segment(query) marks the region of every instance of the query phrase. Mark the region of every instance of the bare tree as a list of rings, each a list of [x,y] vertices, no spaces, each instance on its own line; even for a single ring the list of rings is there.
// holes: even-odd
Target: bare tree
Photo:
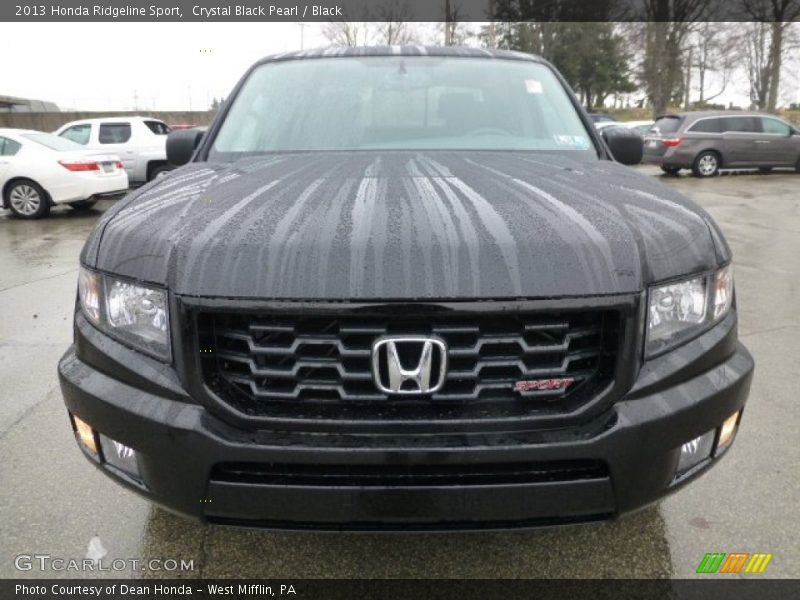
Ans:
[[[786,32],[786,56],[782,64],[781,85],[781,89],[779,99],[780,103],[787,105],[795,104],[800,109],[800,23],[796,22],[789,26]]]
[[[371,39],[369,23],[365,22],[333,21],[325,24],[322,28],[322,33],[331,44],[335,46],[351,47],[364,46],[368,44]]]
[[[488,12],[489,22],[485,29],[483,37],[486,39],[486,45],[490,48],[498,48],[498,28],[495,20],[496,6],[496,0],[489,0]]]
[[[742,0],[744,10],[757,24],[751,28],[759,38],[752,43],[748,43],[748,68],[752,63],[757,68],[749,68],[751,79],[751,99],[759,109],[775,110],[779,96],[782,63],[788,46],[786,38],[791,31],[790,27],[793,21],[800,17],[800,0]]]
[[[762,109],[767,105],[770,86],[772,69],[770,64],[769,39],[770,24],[761,22],[747,23],[747,35],[745,39],[747,59],[747,70],[750,87],[750,100],[752,106]]]
[[[655,115],[662,114],[673,100],[683,97],[685,78],[687,40],[696,22],[703,20],[708,7],[705,0],[644,0],[638,4],[642,10],[634,16],[647,22],[633,25],[629,28],[630,40],[638,49],[642,57],[637,73],[649,100],[652,104]]]
[[[451,46],[463,44],[470,33],[465,27],[464,23],[460,21],[462,15],[459,4],[457,0],[444,0],[444,20],[442,24],[444,32],[444,46]]]
[[[388,45],[400,45],[417,43],[418,39],[417,32],[410,23],[413,15],[408,3],[404,0],[402,3],[390,1],[381,6],[377,12],[381,22],[377,26],[377,31],[376,42]]]
[[[745,54],[742,50],[742,46],[746,41],[741,31],[743,26],[739,23],[703,22],[697,27],[691,37],[691,44],[693,60],[689,64],[692,69],[696,69],[698,78],[697,86],[698,96],[697,104],[701,106],[713,100],[725,92],[731,80],[733,71],[741,61]],[[709,77],[712,73],[718,75],[719,87],[711,94],[708,89]]]

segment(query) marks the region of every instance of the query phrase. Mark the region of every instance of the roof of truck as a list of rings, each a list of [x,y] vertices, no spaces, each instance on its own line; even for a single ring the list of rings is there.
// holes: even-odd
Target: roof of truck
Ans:
[[[545,62],[541,58],[535,55],[514,51],[507,50],[454,46],[376,46],[354,47],[334,47],[320,48],[282,53],[267,56],[260,60],[258,64],[277,61],[316,58],[343,57],[392,56],[416,56],[465,57],[523,60],[535,62]]]

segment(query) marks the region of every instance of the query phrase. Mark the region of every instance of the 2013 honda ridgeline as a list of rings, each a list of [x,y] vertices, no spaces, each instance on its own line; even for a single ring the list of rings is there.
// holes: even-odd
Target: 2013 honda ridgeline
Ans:
[[[642,159],[641,137],[617,128],[599,135],[558,72],[540,58],[511,52],[462,49],[392,47],[283,54],[260,61],[244,76],[205,135],[192,130],[170,134],[169,161],[186,165],[128,195],[101,218],[82,251],[73,343],[59,365],[62,390],[79,446],[95,465],[124,485],[174,512],[210,522],[262,527],[374,530],[467,529],[561,524],[608,519],[656,501],[714,465],[733,443],[749,390],[754,361],[738,340],[731,251],[711,217],[684,196],[626,166]]]

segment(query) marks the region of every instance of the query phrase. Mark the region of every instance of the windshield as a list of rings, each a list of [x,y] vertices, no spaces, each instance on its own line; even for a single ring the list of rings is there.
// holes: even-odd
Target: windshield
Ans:
[[[529,61],[474,58],[401,56],[395,57],[357,57],[279,61],[258,66],[244,83],[222,125],[209,153],[212,159],[232,159],[244,153],[392,149],[404,149],[573,151],[595,156],[594,147],[564,87],[547,66]]]
[[[68,139],[47,133],[33,133],[31,134],[22,134],[23,137],[42,145],[52,150],[59,151],[65,151],[84,150],[84,147]]]

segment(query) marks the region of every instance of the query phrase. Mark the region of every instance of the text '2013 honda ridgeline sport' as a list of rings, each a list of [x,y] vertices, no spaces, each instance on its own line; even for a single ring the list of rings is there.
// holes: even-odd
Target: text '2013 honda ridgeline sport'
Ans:
[[[739,340],[730,249],[711,217],[681,194],[619,163],[637,164],[642,156],[641,137],[617,127],[598,134],[559,74],[544,60],[514,52],[391,47],[284,54],[260,61],[244,76],[206,134],[191,130],[170,133],[168,156],[180,168],[132,193],[104,214],[82,250],[73,344],[59,364],[62,389],[78,444],[93,463],[122,484],[168,509],[207,522],[274,528],[412,530],[533,526],[605,520],[654,502],[715,464],[733,443],[749,390],[754,361]]]

